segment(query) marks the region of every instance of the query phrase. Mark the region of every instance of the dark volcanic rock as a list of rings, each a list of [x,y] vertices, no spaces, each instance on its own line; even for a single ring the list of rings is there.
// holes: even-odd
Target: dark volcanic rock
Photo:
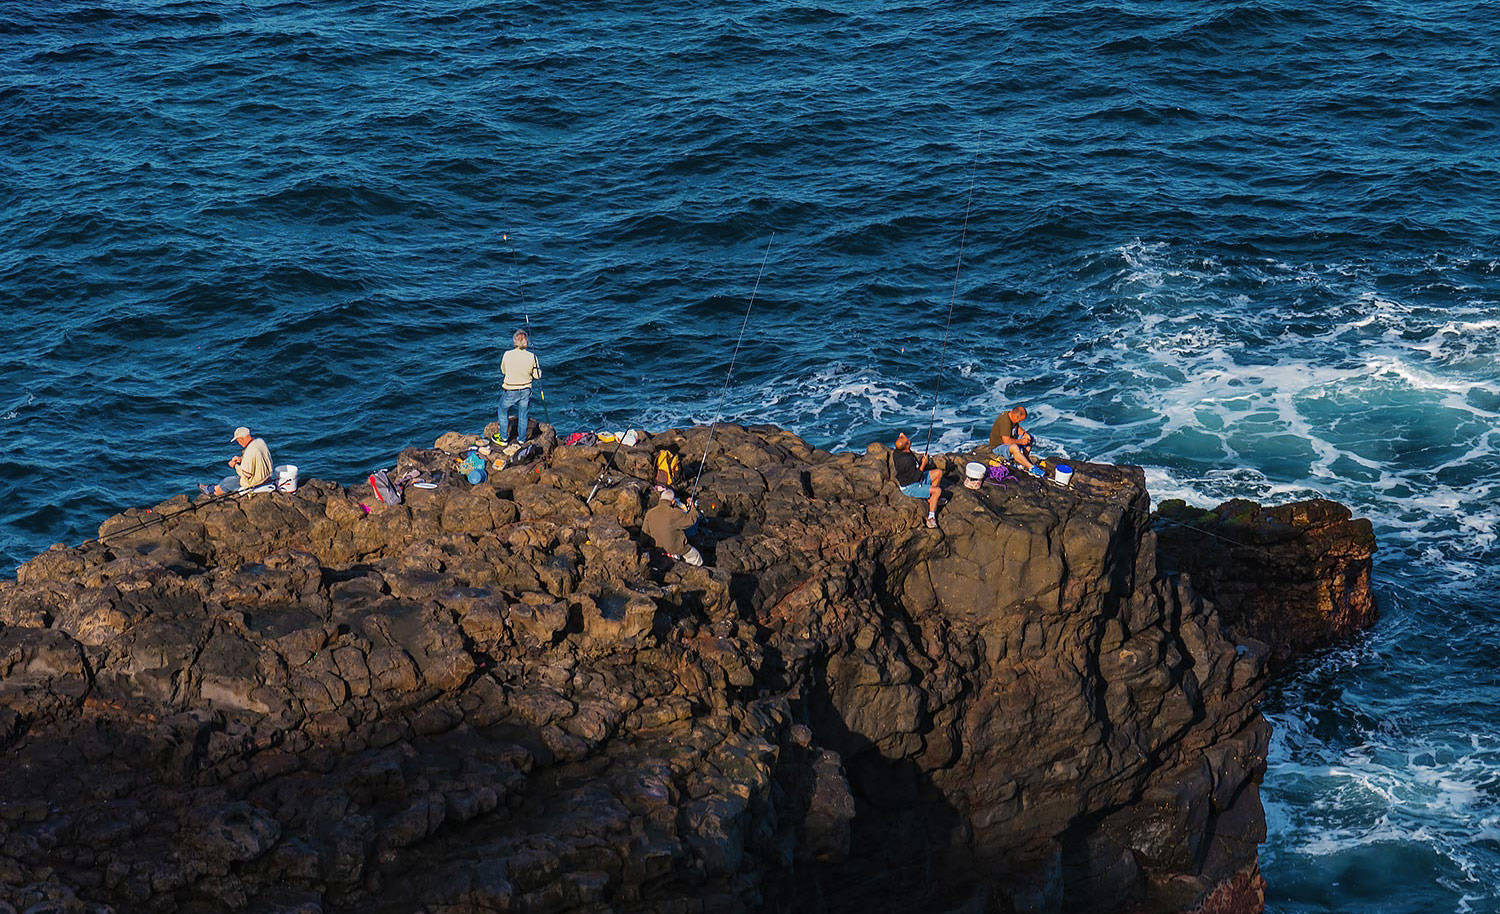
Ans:
[[[1375,624],[1377,613],[1371,586],[1372,557],[1377,546],[1370,521],[1354,517],[1346,506],[1318,498],[1271,508],[1243,500],[1229,501],[1212,510],[1191,507],[1179,500],[1164,501],[1158,508],[1158,540],[1163,566],[1190,576],[1193,589],[1216,605],[1222,620],[1240,640],[1253,639],[1270,645],[1271,659],[1282,662],[1308,650],[1334,645]]]
[[[1069,490],[1027,478],[974,492],[955,486],[935,531],[923,527],[924,508],[895,489],[884,448],[830,455],[779,429],[721,427],[702,482],[706,515],[695,538],[712,567],[656,567],[637,545],[651,448],[597,449],[555,448],[543,462],[497,471],[479,487],[451,478],[395,507],[329,483],[201,507],[166,524],[40,555],[0,588],[0,898],[21,909],[136,912],[851,911],[1177,911],[1201,904],[1250,911],[1260,904],[1256,851],[1264,829],[1258,794],[1269,729],[1256,709],[1264,678],[1260,650],[1229,641],[1212,606],[1161,573],[1140,471],[1082,464]],[[706,428],[656,436],[701,455]],[[443,453],[411,450],[400,465],[442,469]],[[102,533],[128,530],[140,512],[106,521]],[[609,483],[585,503],[602,470]]]

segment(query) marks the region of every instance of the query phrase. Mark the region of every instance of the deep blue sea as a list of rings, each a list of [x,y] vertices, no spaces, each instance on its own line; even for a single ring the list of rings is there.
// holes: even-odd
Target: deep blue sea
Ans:
[[[1273,912],[1500,912],[1500,569],[1500,210],[1500,10],[1479,2],[1180,2],[661,2],[31,0],[0,4],[0,561],[6,570],[53,543],[82,541],[108,516],[220,477],[234,425],[249,425],[304,474],[352,482],[448,429],[476,430],[495,415],[500,351],[528,319],[546,377],[534,413],[568,431],[730,420],[779,422],[828,447],[856,447],[930,424],[943,447],[979,439],[1002,404],[1027,403],[1045,452],[1144,465],[1155,497],[1339,498],[1376,522],[1381,625],[1360,643],[1308,662],[1269,701],[1277,735],[1264,789],[1271,829],[1262,857]]]

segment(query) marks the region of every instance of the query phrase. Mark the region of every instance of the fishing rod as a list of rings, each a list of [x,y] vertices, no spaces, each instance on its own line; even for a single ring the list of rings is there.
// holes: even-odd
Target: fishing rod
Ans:
[[[628,431],[621,434],[617,437],[615,446],[607,458],[585,501],[586,506],[590,504],[592,499],[606,480],[609,469],[613,467],[618,470],[615,460],[620,448],[623,444]]]
[[[210,505],[221,503],[270,485],[272,492],[282,493],[281,482],[269,477],[266,482],[248,489],[238,489],[225,492],[220,495],[212,496],[206,501],[192,503],[187,507],[163,514],[154,514],[153,509],[147,509],[148,514],[153,514],[151,518],[142,519],[134,526],[119,530],[112,531],[94,538],[87,539],[80,543],[80,548],[94,542],[104,543],[106,539],[137,532],[159,526],[172,519]]]
[[[775,236],[773,231],[770,236],[759,272],[747,307],[739,336],[727,371],[724,389],[721,395],[721,418],[723,406],[726,402],[733,371],[753,307],[769,256],[770,250]],[[689,497],[695,499],[707,461],[719,419],[715,419],[711,426],[703,457],[700,463]]]
[[[952,319],[962,264],[974,188],[977,175],[977,148],[971,163],[971,181],[966,200],[963,223],[957,260],[940,355],[931,415],[924,446],[924,458],[929,456],[935,426],[936,416],[946,362],[946,350],[948,346]]]
[[[516,295],[518,303],[522,304],[528,338],[529,342],[533,334],[528,308],[519,292],[518,274],[515,250],[508,233],[502,233],[502,238],[506,243],[511,256],[511,271],[513,288],[517,289]],[[544,419],[548,425],[552,425],[544,391],[538,378],[532,381],[538,392],[543,411]],[[519,434],[523,440],[526,433],[526,429],[520,429]]]

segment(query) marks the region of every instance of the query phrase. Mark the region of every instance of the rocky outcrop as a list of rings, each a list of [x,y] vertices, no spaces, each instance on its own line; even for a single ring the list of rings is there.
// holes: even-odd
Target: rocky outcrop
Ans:
[[[1269,729],[1256,708],[1264,679],[1261,651],[1227,639],[1216,611],[1183,583],[1160,575],[1143,475],[1134,468],[1081,464],[1070,489],[1027,478],[977,491],[954,487],[935,531],[892,481],[885,449],[829,454],[780,429],[719,427],[702,485],[707,516],[694,537],[711,567],[664,566],[637,545],[651,448],[553,448],[546,460],[498,471],[477,487],[451,478],[395,507],[331,483],[201,506],[141,531],[140,520],[191,507],[185,497],[106,521],[103,543],[48,550],[0,587],[0,899],[0,910],[200,912],[889,911],[1255,911],[1261,907],[1256,848],[1265,833],[1258,793]],[[708,429],[656,436],[701,455]],[[446,466],[443,452],[411,450],[400,468]]]
[[[1231,500],[1212,510],[1192,507],[1177,499],[1161,503],[1156,523],[1162,565],[1167,569],[1189,575],[1193,589],[1217,606],[1221,619],[1240,641],[1252,639],[1270,646],[1271,660],[1282,663],[1308,651],[1337,644],[1374,625],[1378,614],[1370,583],[1376,542],[1370,520],[1354,517],[1348,507],[1321,498],[1270,508],[1245,500]]]

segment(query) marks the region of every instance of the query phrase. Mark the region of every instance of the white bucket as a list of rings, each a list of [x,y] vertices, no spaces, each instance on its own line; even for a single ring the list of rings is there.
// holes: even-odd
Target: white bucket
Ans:
[[[1054,469],[1054,481],[1061,486],[1069,486],[1073,475],[1073,470],[1069,465],[1057,464]]]
[[[967,488],[974,489],[979,489],[987,472],[987,468],[984,464],[977,462],[969,462],[965,468],[965,477],[964,484]]]
[[[285,493],[296,493],[298,480],[298,467],[294,465],[282,465],[272,468],[276,478],[276,490]]]

